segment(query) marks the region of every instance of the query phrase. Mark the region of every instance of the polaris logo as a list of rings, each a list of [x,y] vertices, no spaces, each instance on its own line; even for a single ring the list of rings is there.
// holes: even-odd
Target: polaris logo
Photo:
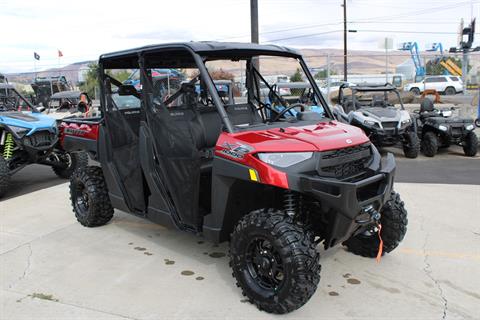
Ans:
[[[350,139],[346,139],[346,143],[348,144],[352,144],[352,140]]]

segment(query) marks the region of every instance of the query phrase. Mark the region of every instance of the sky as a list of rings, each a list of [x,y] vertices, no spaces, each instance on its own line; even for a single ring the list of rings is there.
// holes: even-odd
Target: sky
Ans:
[[[250,40],[250,0],[145,0],[141,1],[105,0],[43,0],[39,1],[25,0],[0,0],[0,20],[2,24],[0,47],[0,72],[7,73],[40,70],[81,61],[97,59],[100,54],[154,43],[210,40],[246,42]],[[417,41],[422,50],[434,42],[440,42],[447,48],[456,45],[460,18],[468,22],[480,13],[480,0],[347,0],[348,29],[358,31],[348,34],[348,47],[353,50],[380,50],[379,42],[386,37],[393,38],[395,48],[404,41]],[[260,42],[276,44],[299,48],[343,48],[343,0],[259,0],[259,18]],[[41,58],[34,66],[33,52],[37,52]],[[61,50],[64,56],[58,60],[57,50]]]

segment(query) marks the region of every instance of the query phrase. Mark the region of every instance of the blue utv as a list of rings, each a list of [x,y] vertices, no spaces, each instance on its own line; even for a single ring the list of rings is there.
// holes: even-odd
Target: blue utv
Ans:
[[[60,138],[56,120],[43,114],[11,85],[0,82],[0,198],[6,193],[9,187],[11,176],[29,164],[41,164],[51,166],[55,174],[62,178],[69,178],[72,172],[79,166],[86,166],[88,162],[88,157],[86,153],[68,153],[62,149],[59,142]]]

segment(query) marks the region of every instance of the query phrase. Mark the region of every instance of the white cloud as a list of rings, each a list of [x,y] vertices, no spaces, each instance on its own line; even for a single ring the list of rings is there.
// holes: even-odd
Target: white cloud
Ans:
[[[179,41],[229,39],[236,41],[248,41],[250,24],[249,17],[249,0],[237,0],[117,1],[100,1],[96,0],[72,1],[48,0],[34,1],[0,0],[2,28],[2,40],[0,44],[0,71],[5,72],[33,70],[33,51],[39,52],[41,59],[37,64],[38,68],[56,67],[58,63],[57,49],[62,50],[64,57],[59,61],[62,65],[82,60],[95,59],[102,53],[155,43]],[[376,50],[378,39],[385,36],[393,36],[397,42],[417,41],[423,46],[427,43],[441,41],[447,47],[455,45],[456,35],[372,33],[360,30],[398,30],[455,32],[460,18],[470,19],[470,7],[466,1],[448,0],[402,0],[352,0],[347,2],[349,20],[363,22],[349,25],[360,32],[349,34],[349,48]],[[338,30],[342,30],[342,11],[339,0],[259,0],[260,32],[267,32],[260,36],[263,41]],[[301,47],[342,48],[342,31],[327,34],[281,41],[283,45]],[[451,4],[453,8],[415,16],[407,13]],[[376,21],[368,18],[401,15],[394,19],[383,19],[384,24],[371,24]],[[478,13],[480,5],[474,0],[474,12]],[[292,28],[297,29],[273,33],[268,32]],[[298,26],[317,26],[298,30]]]

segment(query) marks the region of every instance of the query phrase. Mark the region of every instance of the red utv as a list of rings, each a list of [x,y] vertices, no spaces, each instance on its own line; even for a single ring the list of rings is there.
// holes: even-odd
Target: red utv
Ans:
[[[314,293],[320,280],[319,254],[315,247],[321,243],[326,249],[342,243],[355,254],[371,257],[394,250],[402,240],[406,232],[407,216],[403,203],[393,189],[395,162],[391,153],[384,160],[360,129],[336,121],[300,54],[293,50],[279,46],[238,43],[190,42],[150,46],[103,55],[99,58],[102,118],[92,119],[65,120],[62,126],[63,146],[70,151],[86,151],[101,164],[77,171],[71,179],[70,189],[72,204],[77,219],[83,226],[92,227],[104,225],[111,219],[116,208],[177,229],[201,235],[215,243],[230,241],[230,263],[235,278],[244,295],[260,309],[273,313],[288,313],[304,305]],[[286,63],[303,71],[304,80],[310,83],[312,94],[308,101],[285,101],[266,80],[262,68]],[[248,96],[223,100],[210,75],[211,71],[222,62],[245,75]],[[176,92],[157,90],[152,81],[152,70],[159,68],[178,68],[189,78]],[[141,91],[114,78],[119,69],[140,70]],[[280,103],[284,108],[279,112],[270,103]],[[269,89],[269,104],[265,98],[265,87]]]

